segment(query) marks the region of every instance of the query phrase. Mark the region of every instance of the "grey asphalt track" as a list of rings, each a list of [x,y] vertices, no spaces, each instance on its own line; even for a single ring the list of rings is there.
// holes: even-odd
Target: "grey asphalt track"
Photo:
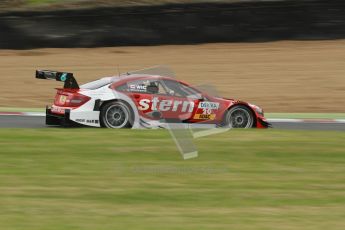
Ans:
[[[36,116],[4,115],[0,115],[0,128],[46,128],[45,121],[45,116]],[[313,122],[306,122],[302,123],[290,122],[271,122],[274,128],[279,129],[302,130],[330,130],[345,131],[345,123],[329,123],[321,122],[323,123]]]
[[[0,116],[0,128],[43,128],[47,127],[45,124],[45,117],[41,116],[29,116],[11,115],[4,115]]]

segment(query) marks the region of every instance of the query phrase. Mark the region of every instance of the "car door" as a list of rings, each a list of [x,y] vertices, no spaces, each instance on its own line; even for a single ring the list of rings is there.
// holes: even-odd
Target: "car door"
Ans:
[[[202,93],[202,92],[184,83],[178,81],[166,80],[165,84],[168,89],[174,91],[174,97],[178,97],[180,100],[189,102],[193,106],[193,110],[187,111],[190,113],[186,115],[186,110],[182,108],[182,113],[188,122],[193,122],[216,123],[223,118],[221,118],[222,104],[215,98]]]
[[[192,91],[187,91],[183,89],[181,83],[172,79],[162,79],[161,84],[164,88],[166,92],[165,94],[160,94],[158,97],[161,102],[160,107],[162,113],[167,120],[187,121],[192,119],[201,98],[200,93],[194,90]],[[165,106],[167,104],[170,106]]]
[[[137,108],[139,115],[146,118],[150,119],[154,119],[155,117],[154,111],[152,109],[154,100],[153,99],[153,93],[149,91],[148,90],[148,86],[150,86],[150,80],[148,79],[141,79],[137,80],[131,81],[125,83],[117,88],[117,90],[121,92],[126,94],[127,96],[131,98]]]

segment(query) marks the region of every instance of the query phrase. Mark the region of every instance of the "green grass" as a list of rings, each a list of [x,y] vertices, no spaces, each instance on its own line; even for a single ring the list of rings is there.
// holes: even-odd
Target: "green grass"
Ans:
[[[165,229],[237,229],[288,230],[292,229],[315,230],[324,229],[345,230],[345,133],[332,131],[322,132],[306,131],[254,130],[233,131],[194,140],[199,150],[199,157],[191,160],[183,161],[167,131],[163,130],[115,130],[93,129],[0,129],[0,229],[64,230],[69,229],[140,229],[160,230]]]

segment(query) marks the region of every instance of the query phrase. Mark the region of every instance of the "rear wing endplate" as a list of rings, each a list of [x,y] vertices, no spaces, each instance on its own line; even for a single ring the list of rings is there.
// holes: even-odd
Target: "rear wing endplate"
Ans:
[[[54,71],[48,70],[36,70],[36,78],[41,79],[54,80],[64,82],[64,88],[75,89],[79,89],[79,86],[73,75],[73,73],[63,72]]]

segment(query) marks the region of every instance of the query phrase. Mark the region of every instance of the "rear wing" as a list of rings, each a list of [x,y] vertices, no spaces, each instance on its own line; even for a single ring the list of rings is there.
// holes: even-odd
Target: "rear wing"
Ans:
[[[36,70],[36,77],[37,79],[41,79],[54,80],[64,82],[64,88],[75,89],[79,89],[79,86],[73,75],[73,73],[62,72],[47,70]]]

